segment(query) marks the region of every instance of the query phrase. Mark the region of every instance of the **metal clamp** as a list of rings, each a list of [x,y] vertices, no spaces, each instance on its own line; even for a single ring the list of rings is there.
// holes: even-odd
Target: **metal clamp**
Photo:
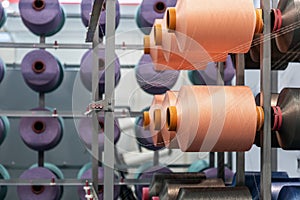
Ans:
[[[115,100],[109,100],[103,99],[105,100],[101,100],[94,102],[90,103],[87,108],[87,110],[84,114],[86,115],[90,115],[93,111],[97,112],[104,111],[108,112],[112,112],[114,111],[113,104],[114,106],[113,101]]]

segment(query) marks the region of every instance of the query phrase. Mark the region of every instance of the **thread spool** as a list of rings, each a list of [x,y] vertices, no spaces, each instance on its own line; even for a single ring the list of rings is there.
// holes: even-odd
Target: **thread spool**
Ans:
[[[92,171],[91,167],[92,167],[91,163],[86,163],[81,169],[78,174],[78,179],[87,180],[92,179]],[[85,192],[83,188],[83,186],[78,186],[78,190],[77,188],[78,194],[81,200],[86,200],[85,196]],[[98,179],[100,180],[104,180],[104,168],[102,167],[98,167]],[[114,187],[114,199],[117,200],[119,196],[120,192],[120,186],[116,185]],[[99,200],[103,200],[103,185],[98,185],[98,198]],[[118,178],[115,174],[115,180],[116,182]]]
[[[19,7],[21,18],[24,24],[30,31],[36,35],[41,36],[51,36],[55,34],[61,30],[65,22],[65,14],[58,0],[19,0]]]
[[[63,79],[63,70],[62,66],[58,60],[54,56],[48,52],[44,50],[33,50],[25,55],[21,63],[21,69],[22,75],[26,84],[33,90],[37,92],[42,92],[44,93],[51,92],[58,88],[61,84]]]
[[[197,69],[194,65],[187,60],[181,55],[174,53],[170,52],[170,55],[167,61],[162,48],[162,47],[156,45],[155,34],[155,28],[157,25],[162,23],[162,19],[156,19],[153,27],[151,30],[150,35],[145,36],[144,39],[144,54],[150,54],[154,64],[155,64],[155,70],[159,71],[168,70],[193,70]],[[199,60],[199,55],[198,58]]]
[[[248,187],[251,194],[253,200],[259,200],[260,198],[260,172],[245,172],[245,186],[247,186]],[[271,177],[272,175],[272,182],[275,180],[283,180],[287,178],[288,178],[288,174],[285,172],[272,172]],[[231,185],[235,186],[236,184],[236,173],[233,179],[233,184]]]
[[[166,121],[166,117],[165,115],[166,111],[169,106],[174,106],[176,103],[178,92],[172,91],[167,91],[161,104],[161,108],[155,109],[154,112],[154,116],[153,118],[155,126],[155,130],[156,130],[160,131],[163,142],[165,146],[172,149],[172,148],[177,149],[179,148],[178,143],[176,137],[176,132],[172,131],[169,131],[168,128]],[[153,140],[157,140],[156,136]]]
[[[59,199],[61,196],[61,192],[62,192],[59,186],[55,185],[50,186],[38,185],[33,185],[31,186],[18,186],[17,189],[17,193],[20,200],[26,200],[30,199],[33,200],[37,200],[41,199],[46,200]],[[54,180],[58,178],[52,171],[46,168],[42,167],[36,167],[27,170],[22,173],[20,177],[21,180],[36,180],[34,179],[50,180],[48,181]]]
[[[216,178],[218,177],[217,173],[218,175],[218,169],[216,168],[210,168],[203,171],[203,172],[206,176],[208,178]],[[229,168],[225,167],[224,171],[225,175],[225,183],[232,183],[232,182],[234,175],[234,174]]]
[[[164,147],[158,147],[153,144],[153,142],[151,134],[149,128],[144,128],[144,118],[142,117],[137,117],[135,123],[135,132],[137,141],[139,145],[149,150],[156,151],[161,149]],[[148,111],[149,109],[149,107],[142,110],[143,113]],[[149,116],[148,114],[147,116]]]
[[[249,191],[247,187],[236,187],[232,188],[228,187],[216,187],[214,188],[184,188],[180,189],[179,196],[178,194],[177,200],[208,200],[215,199],[224,200],[228,199],[243,200],[252,200]]]
[[[263,122],[263,115],[260,119],[258,114],[264,113],[260,110],[257,111],[251,88],[240,86],[231,87],[229,86],[183,86],[180,90],[176,105],[168,108],[166,113],[168,126],[170,131],[176,131],[176,136],[181,150],[188,152],[213,152],[236,151],[246,151],[250,149],[254,141],[256,130]]]
[[[0,8],[0,28],[5,24],[7,17],[5,10],[2,5],[1,3]]]
[[[162,94],[169,90],[174,86],[178,79],[180,72],[178,71],[173,70],[157,71],[154,69],[155,64],[154,64],[150,55],[146,54],[144,54],[135,68],[135,75],[138,83],[141,88],[146,92],[153,95],[158,94]]]
[[[79,123],[78,128],[78,132],[81,139],[87,147],[89,149],[91,149],[92,145],[93,137],[93,123],[92,118],[86,117],[88,118],[82,118]],[[104,135],[105,129],[105,124],[104,117],[102,117],[98,116],[99,128],[98,137],[99,151],[104,151],[104,143],[105,133]],[[114,144],[116,144],[119,140],[121,132],[119,124],[117,120],[114,120]]]
[[[175,32],[178,43],[182,50],[185,50],[189,48],[189,44],[184,36],[177,35],[177,31],[192,38],[204,47],[204,49],[211,53],[245,53],[249,50],[256,26],[262,26],[262,20],[260,18],[259,12],[255,13],[253,2],[250,0],[244,1],[242,5],[238,0],[228,0],[220,2],[216,0],[214,1],[208,0],[204,1],[197,5],[191,0],[185,1],[179,0],[175,8],[169,8],[166,12],[167,18],[167,26],[170,30],[174,30]],[[202,23],[195,27],[196,20]],[[230,13],[230,15],[224,14],[224,9],[226,9],[226,13]],[[226,23],[230,21],[230,25]],[[229,8],[228,5],[232,5]]]
[[[158,117],[162,115],[158,113],[161,113],[163,99],[164,101],[164,94],[162,95],[154,95],[153,98],[149,111],[150,112],[144,112],[144,116],[149,116],[150,122],[149,120],[149,124],[145,123],[145,125],[149,125],[149,129],[152,137],[153,143],[156,146],[160,147],[164,147],[165,146],[160,128],[159,127],[158,128],[159,124],[155,123],[155,117]]]
[[[23,117],[20,121],[19,129],[21,138],[26,145],[30,148],[37,151],[44,151],[49,150],[57,146],[61,140],[63,135],[63,121],[61,118],[39,117]],[[47,111],[52,112],[48,109],[40,108],[36,108],[31,111]]]
[[[278,148],[280,147],[277,139],[276,132],[278,131],[272,131],[271,138],[271,147],[274,148]],[[271,106],[274,107],[277,105],[277,101],[279,94],[271,94]],[[260,136],[261,136],[259,132],[257,132],[254,143],[255,143],[256,146],[261,147],[261,140]],[[260,105],[260,94],[261,93],[257,94],[255,98],[256,104],[256,105]]]
[[[154,166],[149,168],[143,172],[138,176],[138,179],[150,179],[152,178],[154,174],[159,173],[168,174],[173,172],[169,169],[170,168],[159,166]],[[135,188],[135,192],[138,199],[142,199],[142,193],[143,187],[147,187],[147,185],[136,185]]]
[[[92,90],[92,81],[93,61],[93,50],[88,50],[83,56],[81,60],[80,67],[80,77],[82,82],[86,89],[90,91]],[[103,93],[104,95],[105,85],[105,49],[98,49],[98,55],[99,75],[99,94],[101,97]],[[115,87],[117,86],[120,80],[121,76],[120,63],[118,58],[116,54],[115,56],[115,61],[114,59],[115,67],[115,75],[114,73],[115,81]]]
[[[93,0],[82,0],[81,3],[81,20],[85,27],[87,27],[89,26],[90,14],[92,11]],[[106,30],[105,32],[106,20],[106,1],[104,1],[99,19],[99,37],[101,37],[105,36]],[[115,28],[116,30],[118,26],[120,21],[120,5],[118,0],[116,0],[116,9],[115,24]]]
[[[296,150],[300,149],[300,137],[298,137],[298,134],[300,130],[300,128],[297,122],[300,118],[300,108],[298,108],[300,101],[299,94],[300,96],[300,89],[292,88],[285,88],[280,92],[277,103],[277,107],[281,110],[281,114],[282,122],[281,126],[277,127],[276,131],[278,131],[277,135],[277,139],[280,146],[282,148],[285,150]]]
[[[0,117],[0,146],[3,143],[6,137],[9,132],[10,128],[10,124],[8,118],[4,116]]]
[[[8,172],[3,165],[0,164],[0,179],[9,180],[10,178],[10,176]],[[7,192],[7,186],[0,186],[0,199],[5,199]]]
[[[217,68],[216,63],[209,63],[205,70],[198,70],[190,71],[188,72],[189,80],[195,85],[217,85],[217,75],[218,71]],[[227,85],[231,85],[231,82],[233,78],[235,75],[235,69],[232,61],[231,56],[227,56],[224,69],[224,84]]]
[[[43,166],[47,169],[48,169],[53,173],[54,173],[57,178],[63,180],[64,178],[64,176],[62,172],[58,167],[51,163],[47,163],[46,161]],[[58,199],[62,199],[61,198],[63,194],[63,188],[64,190],[63,186],[60,186],[60,197],[59,195]],[[38,164],[33,164],[29,169],[35,168],[38,167]]]
[[[295,200],[300,199],[300,186],[284,186],[281,190],[278,196],[278,200],[286,200],[284,199]]]
[[[149,194],[151,195],[149,196],[158,196],[161,192],[163,188],[164,182],[164,181],[169,180],[190,180],[190,182],[196,182],[200,180],[206,179],[206,177],[204,173],[193,173],[187,172],[189,173],[183,172],[179,172],[181,173],[176,172],[178,173],[157,173],[153,176],[151,184],[149,188],[150,190]]]
[[[148,35],[149,34],[154,23],[155,19],[162,19],[164,15],[164,13],[167,8],[167,7],[171,7],[176,5],[177,0],[155,0],[151,1],[143,0],[139,7],[138,8],[136,16],[136,22],[138,26],[143,33]]]
[[[281,18],[278,19],[282,21],[282,22],[281,26],[279,30],[275,32],[275,38],[278,49],[283,53],[285,53],[289,51],[293,51],[295,52],[299,51],[299,38],[300,30],[298,26],[298,23],[300,19],[300,16],[298,11],[299,9],[299,1],[297,0],[292,0],[290,1],[279,1],[277,8],[281,13]]]
[[[271,50],[272,48],[271,55],[271,69],[274,70],[285,70],[287,67],[289,62],[299,62],[300,60],[300,54],[297,52],[293,52],[281,53],[278,48],[276,44],[275,38],[273,39],[271,39]],[[259,63],[260,61],[260,45],[258,44],[259,45],[255,44],[257,45],[252,45],[250,52],[251,59],[255,62]],[[259,39],[260,35],[255,35],[254,37],[254,41],[260,40]]]
[[[167,25],[168,16],[169,15],[165,14],[163,20],[159,22],[153,26],[154,30],[154,38],[155,44],[162,48],[166,61],[172,61],[174,56],[180,56],[189,62],[197,69],[204,69],[208,63],[213,61],[218,62],[226,62],[227,53],[220,52],[218,53],[207,52],[203,47],[192,38],[187,35],[183,35],[182,33],[176,32],[176,34],[173,32],[168,30],[168,23]],[[181,37],[185,38],[186,42],[189,43],[189,48],[184,50],[179,46],[177,41],[177,37]]]
[[[189,165],[188,172],[201,172],[210,166],[209,165],[207,162],[208,161],[202,160],[196,160],[198,161],[194,161],[190,166]]]
[[[159,196],[161,198],[159,199],[170,200],[176,200],[179,192],[181,188],[204,188],[225,187],[225,186],[224,182],[220,179],[201,179],[196,182],[191,182],[188,180],[182,180],[178,179],[180,180],[166,180],[164,184],[164,187],[162,191]]]

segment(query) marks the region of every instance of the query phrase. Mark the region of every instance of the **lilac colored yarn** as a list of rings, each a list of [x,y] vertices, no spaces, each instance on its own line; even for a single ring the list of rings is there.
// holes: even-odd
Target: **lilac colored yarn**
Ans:
[[[34,1],[32,0],[20,0],[19,4],[19,8],[22,20],[26,27],[33,33],[40,36],[42,35],[46,36],[50,36],[55,34],[56,33],[63,27],[65,19],[65,15],[64,12],[59,3],[58,0],[43,0],[44,4],[44,7],[40,7],[38,10],[34,8]]]
[[[81,60],[80,69],[80,77],[83,84],[90,92],[92,89],[92,81],[93,61],[93,51],[89,49],[83,56]],[[105,62],[105,50],[103,49],[99,49],[98,52],[98,56],[99,60],[104,65],[102,66],[98,66],[102,68],[100,69],[99,70],[99,94],[101,95],[104,93],[105,89]],[[115,58],[116,58],[114,62],[115,62],[115,85],[116,87],[119,82],[121,77],[120,63],[118,58],[116,54]]]
[[[44,50],[33,50],[27,54],[23,59],[21,65],[21,71],[24,79],[27,85],[33,90],[37,92],[50,92],[56,89],[61,84],[63,77],[63,70],[59,62],[53,55],[48,52]]]
[[[217,70],[216,63],[213,62],[208,64],[205,70],[200,70],[190,71],[189,73],[189,77],[192,83],[196,85],[216,85],[217,83]],[[225,85],[231,85],[231,82],[233,78],[235,75],[235,68],[232,61],[231,56],[228,56],[226,62],[224,70],[224,81]]]
[[[135,132],[137,141],[139,145],[149,150],[156,151],[161,149],[164,147],[158,147],[153,144],[153,142],[151,134],[149,130],[145,130],[143,126],[143,117],[137,117],[135,123]],[[150,109],[148,108],[147,108],[142,111],[143,112]]]
[[[81,3],[81,16],[82,22],[86,28],[89,24],[90,14],[91,13],[93,0],[82,0]],[[106,17],[106,10],[104,9],[102,9],[101,14],[99,20],[99,36],[102,37],[105,35]],[[115,28],[117,28],[119,24],[120,18],[120,6],[118,0],[116,2],[116,13],[115,24]]]
[[[34,187],[30,186],[18,186],[17,189],[17,193],[20,200],[56,200],[60,199],[61,193],[62,192],[60,187],[58,186],[41,186],[43,189],[38,192],[33,190]],[[25,180],[46,179],[50,180],[49,181],[53,178],[57,178],[55,174],[48,169],[40,167],[38,167],[27,170],[21,174],[20,179]]]
[[[61,119],[57,118],[41,117],[23,117],[25,118],[21,118],[19,129],[21,138],[26,145],[30,148],[37,151],[44,151],[49,150],[53,148],[58,145],[61,140],[63,133],[63,127]],[[50,110],[39,108],[35,109],[33,109],[33,111],[40,110],[48,111]]]
[[[80,120],[78,129],[80,137],[83,141],[88,147],[89,148],[91,148],[92,140],[93,127],[92,118],[84,118]],[[105,136],[103,130],[105,131],[104,124],[104,117],[98,117],[100,127],[98,136],[99,150],[99,151],[103,151],[104,149],[104,138]],[[120,137],[121,131],[119,125],[119,124],[116,119],[114,122],[114,143],[116,144],[118,141]]]
[[[92,171],[91,169],[87,169],[89,170],[85,171],[81,177],[81,179],[92,179]],[[85,195],[85,191],[83,190],[83,186],[79,186],[78,189],[78,193],[81,200],[86,200]],[[120,186],[116,185],[114,187],[114,199],[117,200],[120,193]],[[103,180],[104,178],[104,168],[100,167],[98,167],[98,179]],[[99,200],[103,200],[103,186],[102,188],[99,184],[99,192],[98,196]],[[115,174],[115,180],[117,180],[117,176]]]
[[[172,70],[159,71],[155,71],[154,66],[152,59],[150,55],[144,54],[137,65],[135,69],[136,78],[139,85],[145,92],[155,95],[156,94],[162,94],[169,90],[175,85],[180,73],[180,71]]]
[[[136,17],[136,22],[138,26],[144,34],[149,34],[155,20],[156,19],[162,19],[164,15],[164,11],[165,11],[167,7],[173,7],[177,4],[177,0],[143,0],[141,4],[138,9]]]
[[[211,168],[207,169],[203,171],[208,179],[211,178],[217,178],[218,169],[216,168]],[[231,183],[233,179],[234,174],[229,168],[225,167],[225,172],[224,170],[225,176],[225,182],[229,182]]]
[[[3,60],[0,58],[0,83],[1,83],[3,79],[5,74],[6,66]]]
[[[151,179],[155,173],[172,173],[172,172],[169,168],[160,166],[153,166],[140,174],[139,179],[149,179],[149,178]],[[144,187],[148,187],[145,185],[136,185],[135,188],[135,192],[138,198],[138,199],[142,199],[142,188]]]

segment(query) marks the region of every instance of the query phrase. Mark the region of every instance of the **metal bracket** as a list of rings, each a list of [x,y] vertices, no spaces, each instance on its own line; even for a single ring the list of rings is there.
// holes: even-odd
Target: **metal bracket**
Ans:
[[[88,105],[87,110],[84,114],[86,115],[90,115],[93,111],[98,112],[102,111],[109,112],[114,112],[114,106],[113,108],[114,102],[114,100],[109,100],[103,99],[105,100],[101,100],[93,102]]]

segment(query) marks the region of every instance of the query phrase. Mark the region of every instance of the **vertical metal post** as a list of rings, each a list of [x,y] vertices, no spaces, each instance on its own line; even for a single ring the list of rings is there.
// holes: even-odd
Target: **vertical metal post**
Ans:
[[[215,152],[210,152],[209,155],[209,166],[210,168],[214,168],[215,166]]]
[[[261,41],[262,41],[260,49],[261,54],[260,55],[261,84],[261,105],[263,105],[264,111],[264,124],[263,129],[261,132],[262,145],[261,150],[261,190],[260,196],[262,200],[267,200],[271,199],[271,43],[270,39],[271,27],[271,23],[270,8],[271,10],[270,0],[261,0],[261,8],[263,9],[264,29],[263,33],[261,36]]]
[[[116,12],[115,10],[116,4],[116,0],[106,0],[106,46],[105,51],[106,49],[105,56],[105,100],[109,106],[105,111],[105,127],[104,150],[104,200],[114,200],[114,155],[114,120],[114,95],[115,81],[114,77],[115,69],[115,21]]]
[[[45,106],[45,93],[40,92],[39,95],[39,106],[40,108],[44,108]]]
[[[218,167],[217,174],[218,178],[225,180],[225,174],[224,170],[225,166],[224,159],[225,155],[224,152],[218,152],[217,155],[217,169]],[[224,63],[222,62],[218,62],[217,65],[217,85],[224,85]]]
[[[278,152],[277,148],[272,148],[271,157],[271,168],[272,172],[276,172],[278,169]],[[272,83],[271,88],[271,93],[276,93],[274,94],[278,93],[278,71],[272,71],[271,74],[272,78],[271,79]]]
[[[99,146],[98,142],[99,124],[97,112],[94,110],[92,113],[92,122],[93,126],[92,145],[92,178],[94,190],[98,196],[98,177],[99,157]],[[95,32],[93,40],[93,57],[92,84],[92,101],[96,102],[97,101],[99,100],[99,66],[98,68],[99,64],[98,56],[99,52],[98,47],[99,43],[98,30],[99,32],[98,25],[95,31]]]
[[[239,186],[243,186],[245,183],[245,153],[243,152],[237,152],[236,155],[236,185]],[[244,54],[236,54],[236,85],[244,85],[244,77],[245,77],[244,73],[245,65]]]
[[[274,171],[275,173],[278,169],[278,152],[277,148],[272,148],[271,161],[271,166],[272,172]],[[278,93],[278,71],[272,71],[271,76],[272,76],[271,80],[272,82],[271,89],[271,93]],[[276,8],[278,3],[278,0],[272,0],[272,8]]]

